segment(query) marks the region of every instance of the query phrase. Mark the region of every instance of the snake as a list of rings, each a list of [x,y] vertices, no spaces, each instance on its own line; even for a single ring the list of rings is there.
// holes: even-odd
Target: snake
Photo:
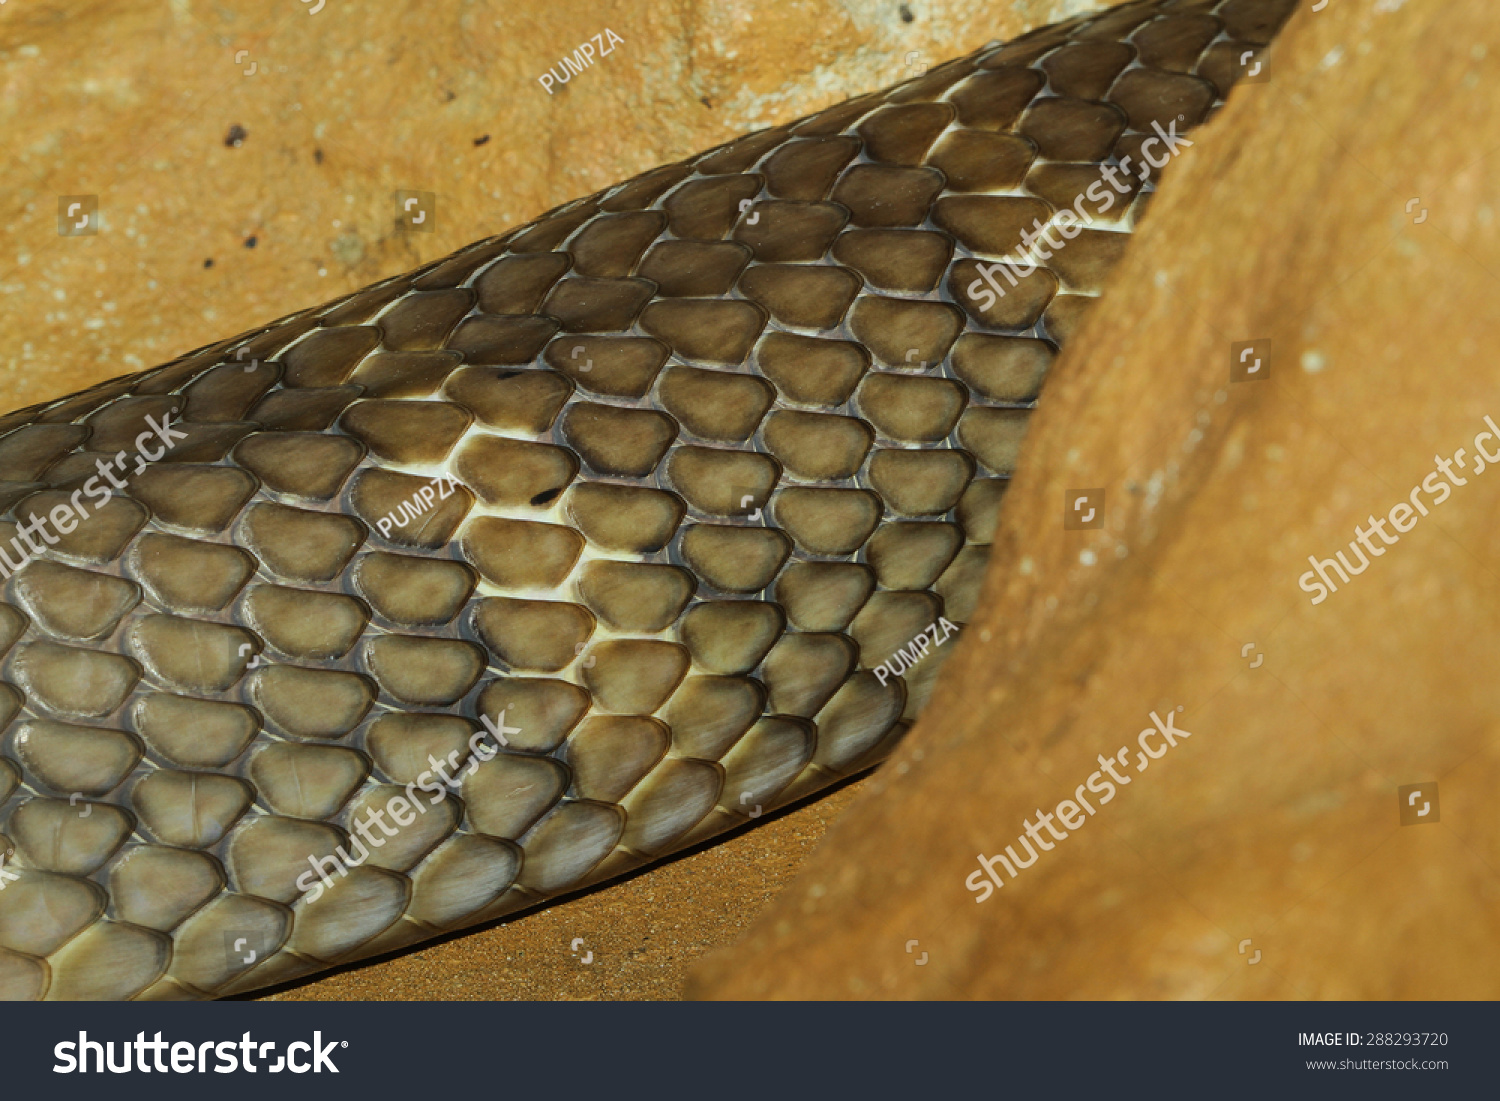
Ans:
[[[1001,505],[1048,371],[1096,301],[1176,153],[1257,65],[1293,0],[1138,0],[999,41],[889,87],[657,168],[411,271],[143,371],[0,417],[0,999],[192,1000],[241,995],[508,917],[703,843],[878,764],[913,724],[977,604]]]

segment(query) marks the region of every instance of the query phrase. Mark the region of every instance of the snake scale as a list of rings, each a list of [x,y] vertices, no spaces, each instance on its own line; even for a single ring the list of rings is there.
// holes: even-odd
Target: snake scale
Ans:
[[[1040,29],[895,85],[636,177],[429,265],[142,372],[0,418],[0,651],[0,998],[197,999],[242,993],[473,926],[610,878],[725,831],[879,762],[912,723],[977,599],[999,506],[1047,368],[1101,289],[1155,188],[1135,172],[1155,133],[1188,131],[1208,118],[1290,12],[1291,0],[1144,0]],[[1025,230],[1085,212],[1088,225],[1017,264]]]

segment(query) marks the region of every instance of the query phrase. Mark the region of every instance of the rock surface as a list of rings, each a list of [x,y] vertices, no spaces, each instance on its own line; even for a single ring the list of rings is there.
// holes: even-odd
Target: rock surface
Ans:
[[[1499,471],[1475,464],[1475,438],[1500,411],[1492,316],[1500,254],[1495,165],[1485,139],[1500,123],[1500,13],[1476,2],[1302,5],[1269,53],[1269,82],[1241,87],[1182,160],[1105,296],[1060,361],[1024,447],[981,606],[920,725],[843,816],[802,875],[737,947],[704,965],[692,990],[717,998],[1494,998],[1500,950],[1499,684],[1494,677]],[[1018,849],[1025,822],[1069,799],[1120,750],[1130,785],[1049,836],[1035,863],[987,893],[977,857]],[[1360,559],[1349,544],[1358,525],[1374,543],[1366,568],[1316,604],[1308,557]],[[1064,530],[1064,501],[1101,486],[1107,495],[1102,529]],[[1262,381],[1229,381],[1245,340],[1270,371]],[[1154,711],[1192,734],[1172,748],[1149,736]],[[1367,517],[1411,528],[1395,542],[1374,537]],[[1438,491],[1439,460],[1454,460],[1451,499]],[[1388,512],[1415,494],[1430,515]]]

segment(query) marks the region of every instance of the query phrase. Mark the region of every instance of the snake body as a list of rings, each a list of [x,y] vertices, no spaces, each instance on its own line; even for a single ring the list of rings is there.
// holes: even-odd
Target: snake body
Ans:
[[[1046,369],[1097,295],[1153,190],[1128,173],[1105,205],[1079,196],[1165,126],[1187,131],[1209,116],[1290,11],[1283,0],[1147,0],[1044,28],[857,99],[644,174],[416,270],[148,370],[0,419],[0,541],[7,573],[0,613],[0,998],[196,999],[242,993],[479,924],[633,869],[823,788],[882,759],[918,713],[980,590],[996,516]],[[1091,223],[1018,280],[988,265],[1019,250],[1020,231],[1090,202]]]

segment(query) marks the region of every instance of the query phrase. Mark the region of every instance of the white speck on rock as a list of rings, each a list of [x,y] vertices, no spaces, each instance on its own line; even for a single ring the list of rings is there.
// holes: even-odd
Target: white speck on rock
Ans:
[[[1155,471],[1146,485],[1146,496],[1144,504],[1146,510],[1150,511],[1155,508],[1163,493],[1165,481],[1165,473],[1161,471]]]

